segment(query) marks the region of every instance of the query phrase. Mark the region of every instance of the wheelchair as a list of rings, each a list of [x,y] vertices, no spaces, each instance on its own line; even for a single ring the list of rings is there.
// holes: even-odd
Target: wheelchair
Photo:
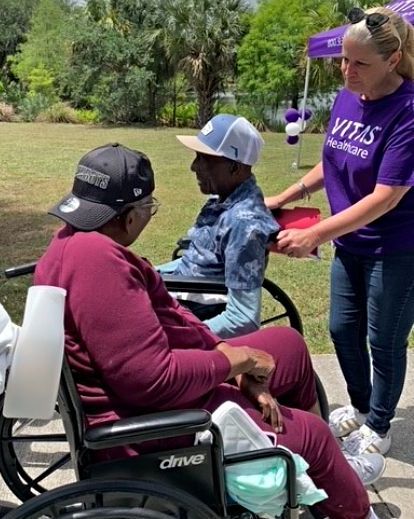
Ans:
[[[261,327],[274,323],[274,324],[290,326],[303,335],[303,325],[299,312],[291,299],[285,291],[275,283],[269,279],[265,277],[262,284],[263,294]],[[214,278],[194,277],[187,278],[170,275],[163,275],[164,280],[171,291],[183,291],[204,293],[227,294],[227,289],[222,281],[218,281]],[[184,250],[188,248],[191,242],[190,238],[185,236],[178,239],[172,254],[172,260],[180,258]],[[225,310],[225,304],[220,305],[214,305],[213,313],[203,312],[199,317],[203,319],[207,319]],[[269,251],[266,252],[266,263],[267,265]],[[268,307],[267,311],[263,311],[264,306]],[[201,290],[198,290],[198,284]]]
[[[16,496],[23,501],[27,500],[55,486],[55,475],[57,470],[69,470],[73,468],[77,471],[76,465],[77,455],[73,456],[73,434],[68,436],[68,430],[67,419],[63,430],[60,416],[64,417],[62,403],[58,402],[56,408],[55,419],[48,423],[36,421],[9,419],[0,414],[0,471],[7,485]],[[188,278],[180,278],[176,276],[164,276],[167,286],[170,290],[199,292],[200,293],[212,292],[226,294],[224,283],[215,280]],[[293,327],[302,332],[299,314],[288,296],[277,285],[266,279],[262,287],[270,286],[273,294],[278,297],[277,302],[287,300],[290,304],[283,313],[274,314],[270,321],[278,321],[281,315],[287,313]],[[10,278],[32,273],[35,267],[35,262],[8,269],[5,273],[6,277]],[[318,377],[316,377],[318,397],[323,417],[327,419],[329,412],[328,403],[324,389]],[[42,455],[40,461],[31,461],[33,453],[46,451],[48,453]],[[296,327],[294,319],[297,315]],[[294,312],[290,311],[293,306]],[[76,416],[75,410],[72,415]]]
[[[91,428],[86,426],[81,404],[69,366],[64,359],[58,398],[58,404],[69,442],[72,460],[78,482],[54,489],[27,501],[6,515],[6,519],[41,518],[89,519],[98,518],[199,519],[255,519],[255,515],[227,498],[225,487],[225,468],[235,464],[278,456],[285,460],[287,468],[287,501],[285,517],[294,519],[299,511],[296,495],[295,466],[291,454],[282,448],[272,448],[224,456],[221,434],[212,421],[210,413],[204,410],[167,411],[123,419],[112,424]],[[96,461],[95,454],[99,450],[140,443],[146,441],[189,436],[208,429],[212,435],[212,443],[177,448],[109,461]]]

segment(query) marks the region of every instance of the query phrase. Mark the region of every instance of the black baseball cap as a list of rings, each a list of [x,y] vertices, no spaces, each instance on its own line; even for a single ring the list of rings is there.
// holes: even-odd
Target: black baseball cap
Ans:
[[[97,229],[122,212],[125,206],[146,197],[155,190],[154,175],[149,158],[142,152],[130,149],[118,143],[104,145],[92,150],[82,157],[79,162],[76,170],[72,192],[65,197],[48,212],[80,230],[90,231]]]

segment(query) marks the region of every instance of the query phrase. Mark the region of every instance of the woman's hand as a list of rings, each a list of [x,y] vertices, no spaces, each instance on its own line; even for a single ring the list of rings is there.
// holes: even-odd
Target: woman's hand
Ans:
[[[286,254],[291,257],[295,257],[300,258],[308,256],[310,252],[316,248],[319,244],[318,241],[318,237],[316,233],[312,228],[302,230],[298,229],[293,229],[283,230],[278,233],[276,247],[277,245],[277,251]]]
[[[265,197],[264,200],[266,206],[271,210],[278,209],[282,207],[282,205],[278,196],[271,196],[269,197]]]
[[[248,398],[252,403],[259,407],[262,411],[263,420],[268,423],[270,423],[277,433],[282,432],[283,426],[283,420],[276,400],[270,393],[267,384],[260,383],[249,375],[241,375],[238,379],[238,383],[242,394]]]

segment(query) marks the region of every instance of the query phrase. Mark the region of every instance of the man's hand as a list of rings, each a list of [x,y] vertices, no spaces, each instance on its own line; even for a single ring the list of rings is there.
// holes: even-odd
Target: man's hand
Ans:
[[[254,367],[245,373],[249,375],[259,383],[264,384],[269,380],[275,369],[275,362],[273,357],[269,354],[263,351],[251,348],[249,348],[249,356],[253,359],[254,363]]]
[[[274,358],[269,354],[260,350],[254,349],[247,346],[234,347],[224,342],[217,344],[216,349],[220,351],[226,356],[230,363],[231,369],[227,379],[231,379],[238,375],[245,373],[250,375],[259,382],[262,383],[266,382],[272,374],[275,368]]]
[[[237,379],[241,392],[253,403],[259,407],[262,411],[263,420],[271,424],[277,434],[283,431],[283,419],[275,398],[272,397],[266,384],[259,383],[249,375],[241,375]]]

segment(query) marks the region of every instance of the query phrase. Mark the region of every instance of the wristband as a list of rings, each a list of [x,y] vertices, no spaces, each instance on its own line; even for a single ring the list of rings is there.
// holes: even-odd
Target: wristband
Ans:
[[[301,191],[301,199],[305,199],[309,201],[311,197],[311,193],[303,182],[302,180],[297,183]]]

